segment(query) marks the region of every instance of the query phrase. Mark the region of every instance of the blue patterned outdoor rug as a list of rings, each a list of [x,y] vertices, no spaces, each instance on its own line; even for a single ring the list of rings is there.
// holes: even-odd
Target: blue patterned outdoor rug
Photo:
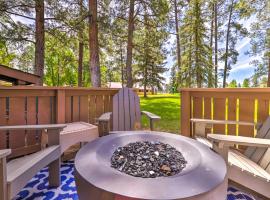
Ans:
[[[74,162],[70,161],[68,162],[62,163],[61,168],[61,186],[57,188],[48,188],[48,171],[47,167],[42,170],[33,178],[29,182],[21,192],[17,195],[16,200],[73,200],[78,200],[74,177],[73,173],[74,171]],[[251,196],[246,194],[232,187],[228,187],[228,193],[227,200],[256,200]],[[94,200],[93,198],[88,200]]]

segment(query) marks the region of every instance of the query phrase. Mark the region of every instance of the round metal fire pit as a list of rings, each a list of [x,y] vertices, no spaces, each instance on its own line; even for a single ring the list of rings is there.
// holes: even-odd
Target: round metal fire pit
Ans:
[[[130,199],[128,197],[138,199],[162,199],[167,200],[171,199],[194,200],[225,200],[227,192],[226,164],[222,158],[211,150],[206,146],[192,139],[177,135],[161,132],[130,131],[128,132],[118,132],[98,139],[85,145],[77,154],[75,160],[75,177],[79,198],[80,200],[89,199],[101,200],[118,199]],[[154,141],[166,143],[174,147],[182,153],[187,162],[186,166],[180,173],[173,176],[166,177],[148,178],[134,177],[121,172],[111,167],[111,157],[114,151],[120,146],[124,146],[129,143],[139,141]]]

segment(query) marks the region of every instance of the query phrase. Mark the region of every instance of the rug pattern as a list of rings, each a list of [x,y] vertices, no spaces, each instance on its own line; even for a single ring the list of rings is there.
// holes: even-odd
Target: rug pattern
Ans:
[[[61,186],[57,188],[48,188],[48,168],[43,169],[34,177],[30,180],[23,190],[16,196],[15,200],[78,200],[74,177],[74,162],[70,161],[68,162],[62,163],[61,168]],[[255,198],[236,189],[232,187],[229,187],[228,190],[227,200],[255,200]],[[88,199],[91,200],[96,200],[94,199]]]

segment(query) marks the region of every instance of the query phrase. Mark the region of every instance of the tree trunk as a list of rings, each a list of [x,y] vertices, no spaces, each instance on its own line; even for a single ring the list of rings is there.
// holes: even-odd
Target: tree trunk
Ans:
[[[175,20],[175,24],[176,38],[177,54],[177,63],[179,75],[180,78],[181,72],[181,49],[180,42],[179,27],[178,11],[177,6],[177,0],[174,0],[174,4]],[[181,80],[182,79],[178,80],[181,81]]]
[[[127,50],[127,58],[126,62],[127,78],[127,87],[132,88],[133,86],[132,68],[132,59],[133,41],[134,23],[134,0],[130,0],[129,16],[128,27],[128,33]]]
[[[121,70],[121,77],[122,89],[124,86],[124,70],[123,57],[122,46],[122,42],[120,42],[120,56]]]
[[[214,5],[214,16],[215,26],[214,24],[215,28],[214,32],[215,38],[215,86],[217,89],[218,85],[218,36],[217,38],[218,34],[218,28],[217,13],[217,2],[215,2]]]
[[[267,87],[270,87],[270,57],[268,54],[268,76]]]
[[[213,87],[213,35],[214,29],[213,31],[214,27],[214,5],[212,2],[211,7],[212,12],[211,15],[211,21],[210,25],[211,23],[210,34],[210,52],[211,50],[210,57],[210,68],[208,74],[208,88]]]
[[[83,66],[82,68],[83,62],[83,52],[84,48],[83,37],[83,25],[81,25],[79,31],[78,35],[79,43],[79,47],[78,64],[78,86],[81,87],[82,87],[82,72],[83,70],[82,71]],[[80,16],[82,16],[83,2],[83,0],[81,0],[79,1],[80,7]],[[83,23],[82,21],[81,23]]]
[[[35,44],[35,74],[39,76],[40,76],[40,81],[39,79],[38,85],[43,85],[44,69],[44,52],[45,40],[44,21],[44,0],[36,0],[35,9],[36,13],[35,28],[36,29],[35,34],[36,41]]]
[[[144,72],[144,84],[143,82],[144,90],[144,97],[147,97],[147,67],[145,67]]]
[[[228,51],[230,35],[231,21],[232,13],[233,11],[234,1],[232,0],[232,2],[230,6],[229,15],[228,23],[227,28],[226,39],[225,56],[224,72],[223,73],[223,88],[227,87],[226,86],[227,73],[228,65]]]
[[[144,51],[144,57],[145,61],[144,68],[144,97],[148,96],[147,95],[147,85],[149,85],[149,79],[150,79],[148,71],[148,43],[146,42],[148,38],[148,18],[146,5],[144,3],[144,20],[145,32]]]
[[[89,9],[90,13],[89,20],[89,45],[90,61],[91,81],[92,86],[95,87],[101,87],[101,81],[99,57],[99,53],[98,34],[97,13],[97,0],[89,0]]]
[[[199,14],[197,13],[196,12],[195,21],[195,27],[196,27],[194,31],[195,39],[194,37],[195,41],[195,65],[196,73],[197,87],[200,88],[202,87],[202,76],[199,64],[199,38],[198,27],[197,29],[198,25],[198,21],[197,19],[199,18]],[[195,8],[197,12],[199,10],[199,6],[200,6],[198,1],[195,1]]]
[[[83,62],[83,51],[84,45],[82,41],[80,41],[79,44],[79,48],[78,63],[78,86],[81,87],[82,87],[83,83],[82,85],[82,74],[83,68],[82,70],[83,66],[82,68]]]

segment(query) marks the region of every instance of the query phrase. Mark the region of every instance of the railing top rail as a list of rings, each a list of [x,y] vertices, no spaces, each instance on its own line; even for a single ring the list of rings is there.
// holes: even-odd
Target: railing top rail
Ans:
[[[238,92],[236,93],[243,92],[257,92],[261,93],[266,92],[270,92],[270,88],[182,88],[178,91],[183,92],[215,92],[219,93],[230,92]]]
[[[89,88],[81,87],[59,87],[41,86],[11,86],[13,87],[0,86],[0,90],[74,90],[95,91],[117,91],[120,89],[114,88],[97,88],[93,87]]]

